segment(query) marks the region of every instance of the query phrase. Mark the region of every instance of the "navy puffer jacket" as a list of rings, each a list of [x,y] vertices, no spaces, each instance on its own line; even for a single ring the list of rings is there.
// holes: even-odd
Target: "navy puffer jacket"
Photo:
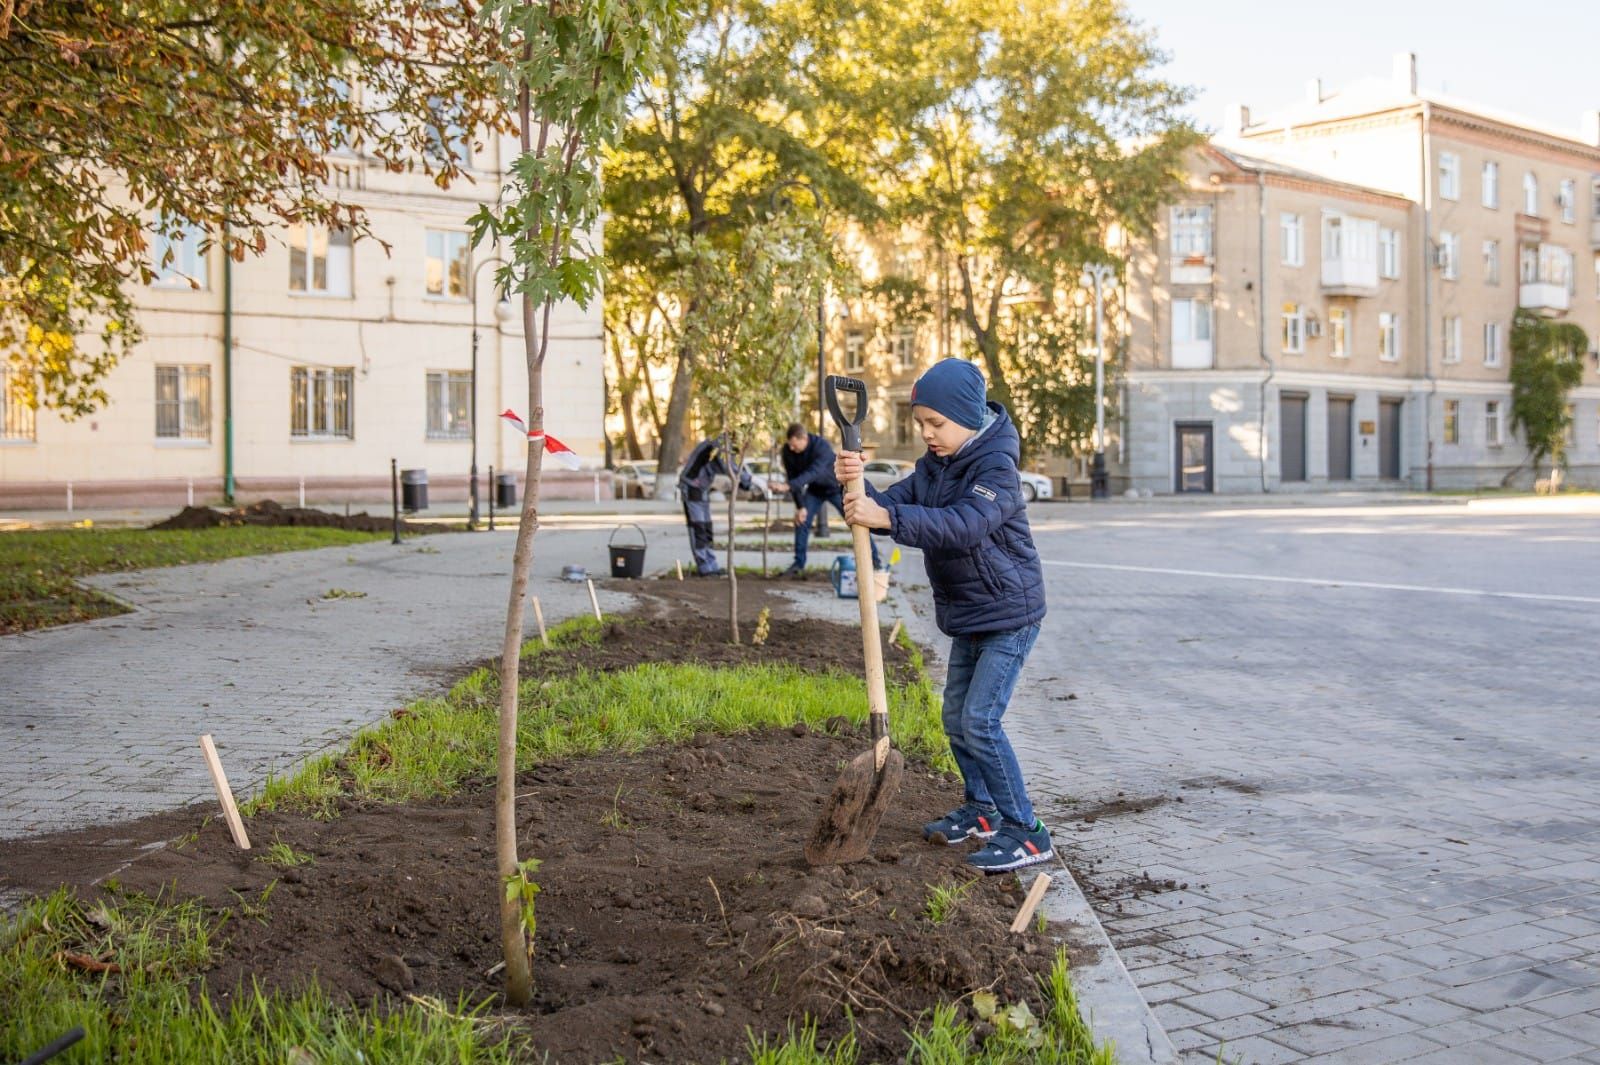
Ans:
[[[1041,565],[1030,531],[1017,473],[1021,447],[1017,430],[1003,407],[991,401],[988,405],[998,419],[954,456],[942,457],[928,453],[918,460],[912,475],[882,491],[867,486],[868,493],[889,511],[891,526],[888,532],[897,543],[921,549],[935,602],[937,625],[948,636],[972,635],[1016,629],[1041,620],[1046,612]]]

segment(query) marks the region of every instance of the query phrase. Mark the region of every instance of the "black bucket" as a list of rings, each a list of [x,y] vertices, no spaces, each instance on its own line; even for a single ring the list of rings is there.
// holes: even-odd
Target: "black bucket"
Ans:
[[[620,525],[614,530],[608,543],[611,576],[618,578],[639,578],[643,575],[647,541],[642,530],[637,524]],[[629,525],[637,531],[640,539],[640,544],[615,544],[616,534]]]

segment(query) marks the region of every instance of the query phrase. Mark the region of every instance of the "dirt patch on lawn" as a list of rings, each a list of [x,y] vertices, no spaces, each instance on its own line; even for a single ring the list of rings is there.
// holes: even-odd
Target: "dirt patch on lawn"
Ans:
[[[932,1006],[990,988],[1004,1001],[1037,1000],[1036,981],[1052,961],[1053,941],[1033,928],[1018,936],[1006,930],[1022,895],[1017,877],[980,877],[961,862],[969,847],[934,847],[920,839],[920,824],[960,801],[959,782],[913,763],[867,861],[846,867],[808,868],[801,849],[842,762],[865,749],[866,737],[838,724],[830,733],[790,728],[546,764],[519,777],[520,854],[540,859],[534,1004],[514,1016],[536,1052],[558,1062],[711,1062],[743,1058],[750,1032],[778,1037],[810,1016],[826,1040],[855,1029],[867,1060],[900,1059],[907,1049],[906,1031]],[[415,995],[498,1000],[500,958],[493,862],[492,786],[476,780],[448,800],[391,806],[346,804],[331,822],[278,811],[248,821],[254,851],[238,852],[217,820],[177,844],[142,850],[150,832],[169,839],[180,822],[196,827],[196,813],[0,846],[0,867],[80,885],[115,860],[117,890],[171,891],[231,912],[223,949],[205,978],[209,995],[224,1002],[250,978],[283,990],[317,982],[339,998],[361,1004]],[[598,648],[542,655],[528,662],[528,672],[627,667],[643,661],[775,661],[858,670],[861,643],[855,628],[774,613],[772,638],[760,648],[719,644],[721,619],[701,613],[692,584],[673,581],[648,597],[643,616],[617,624]],[[926,911],[935,884],[960,890],[951,914],[937,923]],[[265,860],[274,842],[309,861],[281,868]]]
[[[176,514],[149,527],[155,530],[189,530],[241,525],[319,527],[365,532],[387,532],[393,529],[392,517],[387,515],[371,515],[364,511],[353,515],[343,515],[311,508],[286,507],[270,499],[227,511],[206,507],[187,506]],[[437,530],[437,526],[409,525],[402,520],[401,531],[414,533]]]

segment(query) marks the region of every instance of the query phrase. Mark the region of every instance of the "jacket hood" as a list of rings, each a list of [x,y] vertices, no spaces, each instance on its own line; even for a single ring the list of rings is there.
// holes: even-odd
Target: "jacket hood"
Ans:
[[[990,400],[986,405],[996,417],[990,425],[953,456],[945,457],[928,454],[930,460],[951,470],[958,470],[982,456],[995,452],[1005,453],[1015,463],[1020,462],[1020,436],[1007,411],[997,402]]]

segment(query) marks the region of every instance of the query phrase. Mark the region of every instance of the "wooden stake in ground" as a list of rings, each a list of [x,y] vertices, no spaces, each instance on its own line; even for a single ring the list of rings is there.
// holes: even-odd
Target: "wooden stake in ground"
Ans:
[[[589,596],[591,600],[595,620],[599,622],[603,621],[601,610],[597,598],[595,586],[592,579],[587,579],[586,582]]]
[[[1051,878],[1048,874],[1040,873],[1030,888],[1016,916],[1010,926],[1010,932],[1017,933],[1024,931],[1034,912],[1044,896],[1051,882]]]
[[[677,579],[682,582],[684,579],[681,560],[675,560]]]
[[[887,643],[891,646],[895,644],[902,626],[902,621],[898,618],[892,627],[888,637]]]
[[[200,744],[232,837],[237,846],[244,851],[252,848],[245,830],[211,735],[205,734],[200,737]]]
[[[537,596],[533,596],[531,601],[537,624],[541,640],[544,647],[548,648],[550,644],[540,602]]]

